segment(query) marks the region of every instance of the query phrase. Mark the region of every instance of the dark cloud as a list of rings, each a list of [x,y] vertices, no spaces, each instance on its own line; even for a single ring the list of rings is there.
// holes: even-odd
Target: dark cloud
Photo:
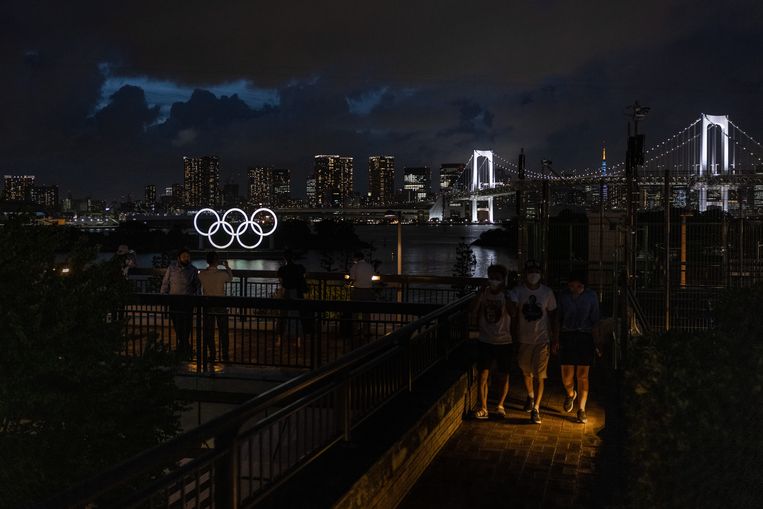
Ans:
[[[138,87],[126,85],[111,96],[109,104],[95,114],[95,122],[100,136],[114,140],[123,140],[131,143],[144,134],[146,127],[154,122],[159,117],[159,106],[149,107],[146,101],[144,91]]]

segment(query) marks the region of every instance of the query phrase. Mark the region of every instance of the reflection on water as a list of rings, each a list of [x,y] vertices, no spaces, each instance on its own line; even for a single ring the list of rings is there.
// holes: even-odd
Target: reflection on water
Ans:
[[[403,268],[405,274],[451,276],[455,261],[457,244],[463,238],[467,244],[477,239],[481,233],[496,227],[487,225],[453,225],[449,226],[403,225]],[[379,272],[390,274],[396,272],[397,229],[396,225],[357,225],[354,230],[362,240],[372,244],[375,249],[374,258],[381,260]],[[507,249],[484,248],[472,246],[477,262],[475,275],[484,276],[489,264],[498,263],[506,265],[511,271],[516,269],[516,253]],[[232,269],[245,270],[276,270],[280,265],[279,260],[257,259],[228,259]],[[311,250],[299,262],[306,266],[308,271],[321,271],[321,252]],[[153,254],[138,254],[139,267],[151,267]],[[345,260],[343,253],[335,253],[334,265],[342,271]],[[203,256],[193,257],[193,264],[200,268],[207,266]]]

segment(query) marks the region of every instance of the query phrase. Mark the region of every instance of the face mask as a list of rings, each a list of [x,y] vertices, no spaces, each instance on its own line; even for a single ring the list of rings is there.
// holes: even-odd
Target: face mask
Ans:
[[[530,285],[535,285],[539,283],[541,279],[541,275],[538,273],[531,273],[527,275],[527,280]]]
[[[488,282],[490,288],[495,289],[501,286],[502,281],[498,279],[489,279]]]

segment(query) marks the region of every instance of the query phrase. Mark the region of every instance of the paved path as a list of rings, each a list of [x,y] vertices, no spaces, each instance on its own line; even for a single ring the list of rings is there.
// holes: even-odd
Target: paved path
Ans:
[[[596,434],[604,425],[604,410],[594,401],[589,400],[587,407],[588,421],[586,425],[575,422],[576,407],[570,415],[561,411],[563,396],[560,381],[550,380],[541,410],[543,422],[539,425],[529,423],[529,415],[522,411],[525,392],[520,377],[513,377],[507,419],[499,420],[493,414],[488,421],[466,420],[439,453],[399,507],[407,509],[432,507],[441,508],[474,508],[478,507],[541,508],[592,507],[591,486],[593,479],[594,463],[601,440]]]

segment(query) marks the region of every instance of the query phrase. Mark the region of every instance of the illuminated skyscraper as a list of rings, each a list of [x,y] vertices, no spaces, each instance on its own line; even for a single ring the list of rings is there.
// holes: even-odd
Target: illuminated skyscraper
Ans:
[[[312,207],[316,205],[316,199],[315,182],[316,182],[314,177],[309,177],[306,181],[306,196],[308,204]]]
[[[348,204],[352,197],[353,185],[353,158],[348,156],[330,155],[316,155],[314,159],[315,201],[317,207],[343,207]]]
[[[25,175],[21,176],[17,175],[4,175],[4,199],[8,201],[25,201],[30,199],[31,190],[34,184],[35,176],[31,175]]]
[[[220,203],[219,172],[220,163],[218,157],[214,156],[205,156],[201,157],[184,157],[184,204],[188,207],[217,207]]]
[[[270,198],[270,193],[272,186],[272,168],[268,167],[253,167],[248,170],[248,200],[251,206],[269,204]]]
[[[249,169],[248,175],[249,181],[249,202],[253,205],[262,205],[283,207],[288,205],[290,198],[290,170],[286,169],[276,169],[269,167],[255,167]]]
[[[372,204],[385,205],[392,202],[394,197],[395,164],[395,160],[394,156],[370,156],[368,163],[368,169],[369,195]]]
[[[408,167],[404,169],[403,178],[403,190],[404,198],[410,202],[421,201],[426,200],[431,192],[431,169],[427,166],[422,167]]]
[[[156,201],[156,186],[152,184],[145,186],[144,193],[144,205],[153,205]]]
[[[461,179],[466,166],[462,163],[446,163],[441,165],[440,172],[440,189],[442,193],[447,193],[463,189],[463,181]]]
[[[44,207],[48,210],[56,210],[59,206],[59,198],[58,187],[54,185],[48,186],[32,186],[30,190],[30,200],[35,203]]]

